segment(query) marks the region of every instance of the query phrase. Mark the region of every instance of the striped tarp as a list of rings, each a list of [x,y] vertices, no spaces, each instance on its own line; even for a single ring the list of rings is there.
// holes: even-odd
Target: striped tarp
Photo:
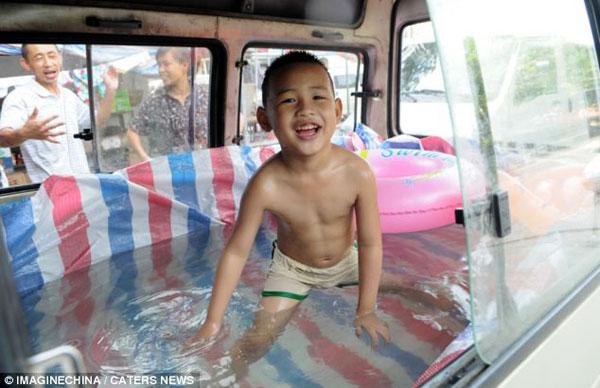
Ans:
[[[276,152],[276,148],[242,148],[231,146],[161,157],[109,175],[53,176],[47,179],[34,197],[0,206],[0,215],[15,278],[35,350],[40,351],[68,341],[81,349],[89,370],[111,373],[168,372],[188,370],[172,356],[178,345],[164,334],[176,320],[183,331],[197,329],[201,318],[195,304],[207,300],[210,287],[219,253],[231,230],[245,185],[260,164]],[[276,383],[294,386],[353,385],[402,386],[416,381],[419,376],[452,340],[455,333],[432,325],[396,296],[382,296],[379,303],[383,318],[390,324],[394,340],[373,353],[365,341],[354,338],[352,325],[357,290],[313,291],[282,337],[250,373],[244,384],[252,386]],[[426,271],[426,276],[435,277],[445,271],[463,271],[464,235],[460,228],[448,227],[431,232],[384,236],[386,267],[392,271]],[[247,326],[252,322],[270,255],[271,243],[274,237],[272,223],[267,220],[257,236],[255,245],[230,308],[238,321]],[[160,295],[175,306],[171,310],[148,316],[144,306],[162,305],[147,295]],[[429,264],[423,268],[423,257],[430,255]],[[176,338],[189,332],[174,334]]]

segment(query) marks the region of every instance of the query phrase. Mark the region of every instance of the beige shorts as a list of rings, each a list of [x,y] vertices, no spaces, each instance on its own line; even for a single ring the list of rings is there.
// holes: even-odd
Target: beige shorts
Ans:
[[[339,286],[339,287],[358,284],[358,251],[355,243],[349,248],[348,252],[341,261],[332,267],[322,268],[316,268],[301,263],[287,256],[280,251],[275,242],[274,244],[272,262],[267,277],[262,295],[264,297],[274,296],[285,297],[298,300],[302,300],[306,298],[311,288],[329,288]]]

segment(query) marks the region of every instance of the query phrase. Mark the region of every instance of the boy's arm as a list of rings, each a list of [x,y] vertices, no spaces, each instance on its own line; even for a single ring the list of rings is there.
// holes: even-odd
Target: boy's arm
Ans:
[[[374,347],[377,342],[377,333],[381,334],[389,342],[389,331],[386,324],[375,315],[377,295],[382,269],[382,245],[375,179],[373,172],[365,164],[360,170],[359,184],[356,186],[360,188],[355,206],[357,230],[359,262],[359,293],[355,325],[359,336],[362,329],[366,329],[371,337]]]
[[[204,337],[211,336],[217,333],[220,329],[227,305],[239,279],[248,255],[255,239],[256,234],[261,224],[265,208],[265,198],[259,183],[254,179],[252,179],[242,198],[239,214],[232,235],[221,256],[217,270],[206,320],[197,336]]]

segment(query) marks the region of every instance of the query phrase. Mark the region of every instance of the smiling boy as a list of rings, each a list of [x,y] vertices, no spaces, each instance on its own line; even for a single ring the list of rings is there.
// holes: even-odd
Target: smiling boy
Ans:
[[[233,233],[222,254],[216,274],[212,296],[205,322],[192,341],[213,336],[220,330],[227,305],[236,286],[266,210],[271,212],[277,219],[277,240],[274,246],[273,258],[262,295],[261,306],[253,326],[236,344],[231,353],[234,363],[249,364],[263,355],[289,320],[300,301],[307,297],[311,287],[325,288],[358,283],[359,291],[355,325],[357,336],[364,328],[376,346],[379,334],[389,341],[388,327],[376,314],[376,302],[382,264],[382,245],[374,175],[368,165],[353,153],[332,144],[330,140],[342,113],[342,102],[335,97],[331,80],[326,68],[317,58],[305,52],[291,52],[275,60],[267,71],[263,83],[263,106],[257,110],[257,119],[264,130],[273,130],[281,146],[281,151],[262,165],[250,181],[243,196],[237,221]],[[354,216],[356,220],[356,238],[353,227]]]

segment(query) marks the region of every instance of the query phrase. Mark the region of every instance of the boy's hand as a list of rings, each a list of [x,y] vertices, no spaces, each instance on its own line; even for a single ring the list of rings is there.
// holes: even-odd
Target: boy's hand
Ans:
[[[364,328],[366,330],[371,339],[371,345],[373,349],[377,346],[378,342],[378,335],[380,335],[384,338],[386,342],[390,342],[390,335],[388,325],[376,315],[374,311],[372,311],[367,313],[358,315],[354,321],[357,336],[360,337]]]
[[[201,349],[211,341],[218,333],[220,329],[220,325],[206,321],[204,323],[195,335],[186,341],[184,347],[190,349],[198,347],[199,344]]]

